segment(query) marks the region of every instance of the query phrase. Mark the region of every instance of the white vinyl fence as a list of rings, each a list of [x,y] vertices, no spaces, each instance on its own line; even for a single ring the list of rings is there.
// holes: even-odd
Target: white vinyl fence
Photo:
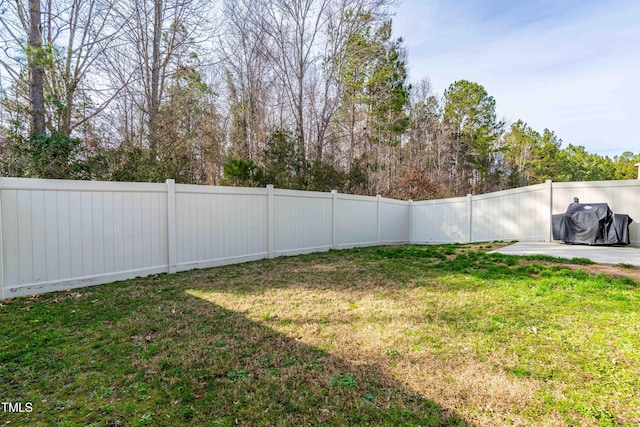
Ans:
[[[469,194],[465,197],[417,202],[413,203],[413,241],[417,243],[458,243],[480,241],[507,240],[536,241],[544,241],[548,239],[551,225],[550,208],[550,181],[549,183],[473,196]]]
[[[0,178],[0,297],[6,298],[98,284],[153,274],[216,266],[271,257],[321,251],[337,248],[395,243],[408,243],[410,239],[410,202],[374,197],[274,189],[271,185],[265,189],[182,185],[169,180],[165,184],[102,182]]]
[[[340,194],[260,188],[217,187],[175,184],[173,180],[158,184],[0,178],[0,298],[6,298],[105,283],[158,273],[182,271],[274,257],[360,246],[410,243],[457,243],[499,240],[550,241],[551,214],[562,213],[576,195],[583,202],[607,202],[614,212],[627,214],[640,222],[640,180],[578,183],[548,183],[483,195],[419,202]],[[632,244],[640,247],[640,228],[635,221],[629,230]]]
[[[543,184],[473,196],[416,202],[412,204],[412,228],[411,242],[416,243],[459,243],[501,240],[536,241],[551,241],[551,215],[564,213],[574,197],[578,197],[581,203],[591,203],[606,202],[615,213],[627,214],[635,220],[630,227],[630,238],[632,246],[640,246],[640,179],[620,181],[553,183],[549,181]]]

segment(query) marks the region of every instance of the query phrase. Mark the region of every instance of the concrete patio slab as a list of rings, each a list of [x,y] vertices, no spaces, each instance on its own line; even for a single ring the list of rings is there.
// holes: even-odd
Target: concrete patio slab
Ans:
[[[619,247],[576,245],[568,245],[560,243],[530,242],[518,242],[491,252],[513,255],[533,255],[540,254],[566,258],[586,258],[601,264],[616,264],[623,263],[635,266],[640,268],[640,248],[632,247]]]

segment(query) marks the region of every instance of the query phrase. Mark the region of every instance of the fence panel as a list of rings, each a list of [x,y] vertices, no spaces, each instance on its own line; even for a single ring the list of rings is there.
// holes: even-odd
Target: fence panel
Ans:
[[[177,272],[195,268],[200,268],[265,258],[268,252],[267,190],[259,189],[203,186],[178,184],[176,188],[176,248]]]
[[[38,180],[14,178],[1,178],[1,186],[3,265],[3,285],[5,298],[109,282],[120,279],[166,271],[167,248],[166,215],[166,188],[165,184],[80,182],[60,180]]]
[[[391,244],[406,243],[410,241],[410,206],[409,202],[400,201],[391,199],[381,198],[381,243],[386,244]]]
[[[485,194],[472,197],[472,235],[471,240],[476,242],[500,240],[543,241],[547,238],[549,227],[548,221],[550,197],[546,183],[527,187]]]
[[[336,202],[337,204],[337,222],[336,227],[338,240],[337,247],[349,247],[371,245],[375,245],[378,243],[377,224],[377,199],[373,197],[338,194]]]
[[[411,231],[413,235],[411,240],[416,243],[457,243],[466,242],[470,240],[469,229],[469,201],[467,197],[454,198],[437,200],[414,202],[413,206]]]
[[[326,193],[288,190],[274,190],[274,250],[276,255],[290,255],[328,250],[332,245],[332,208],[333,198],[331,193]]]

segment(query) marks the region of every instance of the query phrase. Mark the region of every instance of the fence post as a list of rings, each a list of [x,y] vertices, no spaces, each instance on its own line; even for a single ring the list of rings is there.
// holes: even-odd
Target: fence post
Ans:
[[[376,198],[377,206],[377,246],[381,245],[381,195],[377,194]]]
[[[4,280],[4,265],[3,242],[3,235],[2,237],[3,232],[2,211],[2,193],[3,195],[2,186],[2,179],[0,176],[0,301],[3,301],[5,299]]]
[[[177,270],[176,266],[177,262],[176,251],[177,253],[176,232],[176,206],[175,179],[166,179],[167,189],[167,208],[168,242],[168,274],[175,273]]]
[[[549,203],[549,208],[547,222],[547,230],[546,235],[545,242],[551,242],[553,234],[553,224],[552,220],[553,210],[553,184],[551,179],[545,181],[547,188],[547,199]]]
[[[412,221],[413,217],[413,201],[411,198],[409,201],[409,244],[413,244],[413,225]]]
[[[268,193],[268,208],[267,212],[268,228],[268,259],[274,258],[274,234],[275,230],[274,221],[274,186],[270,184],[266,186]]]
[[[337,230],[337,190],[331,190],[332,198],[332,249],[338,249]]]
[[[467,243],[471,243],[473,242],[472,235],[473,210],[472,209],[472,194],[468,193],[466,197],[467,197],[468,217],[468,239]]]

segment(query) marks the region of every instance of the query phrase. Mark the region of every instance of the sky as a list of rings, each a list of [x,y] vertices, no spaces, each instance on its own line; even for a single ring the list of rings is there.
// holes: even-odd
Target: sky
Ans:
[[[397,37],[402,37],[408,50],[409,73],[412,83],[428,76],[434,92],[441,95],[450,84],[458,80],[467,80],[481,84],[495,100],[498,117],[511,123],[521,119],[540,133],[547,127],[563,140],[563,148],[570,144],[583,146],[590,152],[612,157],[627,151],[640,152],[640,0],[402,0],[394,18],[394,31]]]

